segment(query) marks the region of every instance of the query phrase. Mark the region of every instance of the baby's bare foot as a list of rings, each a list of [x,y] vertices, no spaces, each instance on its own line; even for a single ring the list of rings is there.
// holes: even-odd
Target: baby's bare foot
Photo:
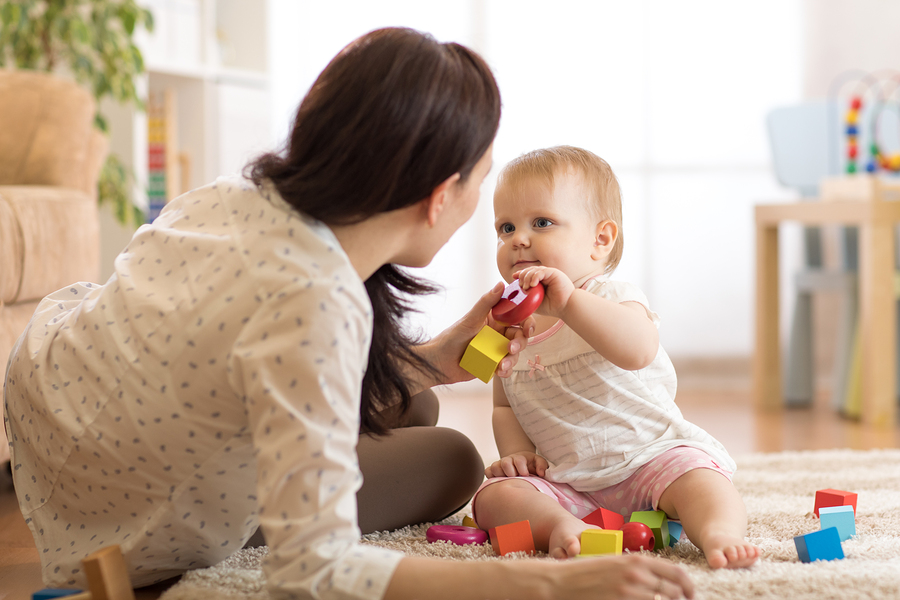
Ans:
[[[559,559],[573,558],[581,552],[581,544],[580,539],[582,530],[597,528],[595,526],[589,525],[577,519],[566,519],[554,526],[549,539],[549,555],[554,558]]]
[[[734,568],[749,567],[759,558],[760,552],[758,548],[742,538],[724,534],[709,536],[702,548],[707,559],[709,566],[714,569],[725,568]]]

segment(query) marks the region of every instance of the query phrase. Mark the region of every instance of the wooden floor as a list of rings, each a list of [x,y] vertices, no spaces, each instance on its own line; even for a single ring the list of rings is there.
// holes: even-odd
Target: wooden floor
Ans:
[[[841,418],[830,408],[827,391],[821,392],[814,405],[808,408],[762,413],[756,411],[750,403],[749,377],[744,373],[721,374],[709,371],[691,376],[681,370],[677,400],[686,418],[701,426],[722,442],[733,456],[754,452],[840,448],[864,449],[900,447],[900,428],[875,429]],[[0,477],[0,600],[30,600],[31,593],[43,587],[40,579],[38,554],[10,487]],[[473,440],[487,463],[497,458],[490,424],[491,402],[489,393],[490,385],[468,384],[461,388],[439,390],[442,411],[439,424],[461,430]],[[157,588],[138,591],[139,600],[157,599],[165,588]]]

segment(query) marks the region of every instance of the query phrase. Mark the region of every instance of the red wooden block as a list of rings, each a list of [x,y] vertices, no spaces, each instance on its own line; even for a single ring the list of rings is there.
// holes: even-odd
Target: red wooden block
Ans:
[[[603,508],[598,509],[582,519],[583,522],[597,526],[603,529],[612,530],[617,530],[621,529],[625,522],[624,516],[610,510]]]
[[[495,553],[501,555],[505,555],[510,553],[523,551],[534,555],[535,549],[533,537],[529,520],[494,527],[489,530],[489,535],[492,547]]]
[[[819,517],[819,508],[839,506],[852,506],[854,511],[854,516],[856,513],[858,495],[856,493],[832,489],[825,489],[816,491],[815,499],[814,514]]]

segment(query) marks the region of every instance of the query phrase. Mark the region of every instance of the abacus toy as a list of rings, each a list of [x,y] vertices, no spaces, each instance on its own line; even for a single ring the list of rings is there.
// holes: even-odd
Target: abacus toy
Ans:
[[[881,117],[888,107],[900,108],[900,103],[892,99],[900,89],[900,74],[892,72],[880,72],[873,74],[853,72],[847,75],[855,77],[852,83],[852,94],[849,99],[849,105],[844,118],[844,131],[846,138],[846,161],[845,172],[850,175],[859,172],[858,160],[862,160],[862,139],[865,133],[868,139],[867,151],[869,155],[865,163],[865,172],[872,174],[881,171],[896,173],[900,172],[900,150],[889,154],[885,150],[885,145],[880,140],[883,127]],[[838,90],[847,82],[844,77],[842,81],[838,82],[833,89]]]

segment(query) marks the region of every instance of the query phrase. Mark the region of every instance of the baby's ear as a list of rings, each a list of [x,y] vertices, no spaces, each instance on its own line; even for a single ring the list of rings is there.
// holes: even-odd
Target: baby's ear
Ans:
[[[613,220],[605,220],[597,224],[596,228],[593,252],[591,257],[597,260],[605,259],[612,251],[618,236],[618,226]]]

